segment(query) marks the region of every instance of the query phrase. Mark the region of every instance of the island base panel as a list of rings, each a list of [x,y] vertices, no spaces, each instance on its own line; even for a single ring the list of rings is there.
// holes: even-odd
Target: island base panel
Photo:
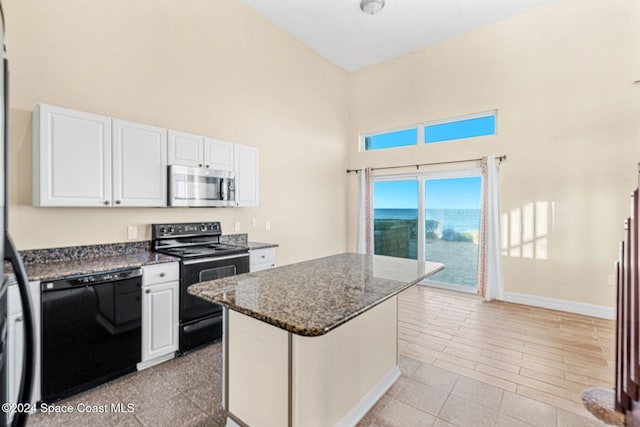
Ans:
[[[263,426],[320,427],[355,425],[399,377],[397,345],[397,297],[393,297],[322,336],[310,337],[295,335],[242,314],[228,310],[228,323],[228,375],[225,379],[229,391],[228,410],[230,414],[227,426],[240,425],[234,421],[257,427]]]
[[[289,370],[288,366],[289,354],[289,333],[283,330],[231,310],[226,310],[228,314],[228,333],[225,363],[228,363],[228,376],[225,380],[228,393],[228,411],[240,421],[250,426],[280,427],[288,425],[288,386]]]

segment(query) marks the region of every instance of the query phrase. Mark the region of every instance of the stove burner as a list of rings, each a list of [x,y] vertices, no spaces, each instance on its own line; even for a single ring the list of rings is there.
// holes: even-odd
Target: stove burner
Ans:
[[[180,247],[161,249],[162,248],[155,249],[159,252],[165,253],[169,255],[177,256],[182,258],[193,257],[198,257],[215,256],[227,254],[247,252],[247,248],[218,244],[211,244],[213,245],[190,247],[184,248]]]
[[[207,257],[216,257],[235,254],[248,253],[248,248],[240,246],[236,246],[220,243],[221,229],[219,222],[214,222],[210,223],[157,224],[152,225],[153,248],[158,252],[182,258]]]

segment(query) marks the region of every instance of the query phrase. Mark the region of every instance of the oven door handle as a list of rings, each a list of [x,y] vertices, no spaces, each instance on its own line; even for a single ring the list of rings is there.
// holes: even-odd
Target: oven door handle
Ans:
[[[243,253],[243,254],[224,256],[219,257],[201,258],[196,259],[192,260],[188,260],[182,261],[183,265],[188,265],[199,264],[207,262],[214,262],[228,260],[241,258],[245,257],[249,257],[249,253]]]

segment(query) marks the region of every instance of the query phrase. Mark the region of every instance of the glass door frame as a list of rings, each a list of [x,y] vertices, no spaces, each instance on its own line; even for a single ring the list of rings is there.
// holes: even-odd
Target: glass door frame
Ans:
[[[481,198],[482,200],[484,188],[482,174],[482,167],[472,167],[444,170],[426,171],[422,171],[400,174],[373,176],[372,182],[372,186],[377,182],[402,181],[409,181],[416,180],[418,184],[418,227],[417,256],[418,260],[425,260],[425,250],[426,246],[425,225],[426,221],[425,208],[425,184],[427,180],[434,179],[450,179],[470,177],[481,177]],[[464,286],[431,281],[427,279],[420,284],[425,284],[432,287],[459,291],[469,293],[477,293],[477,284],[472,288]],[[375,243],[374,227],[371,227],[371,241]],[[372,190],[372,205],[375,206],[375,192],[373,187]],[[375,220],[374,211],[370,217]],[[483,221],[481,209],[480,217],[480,221]]]

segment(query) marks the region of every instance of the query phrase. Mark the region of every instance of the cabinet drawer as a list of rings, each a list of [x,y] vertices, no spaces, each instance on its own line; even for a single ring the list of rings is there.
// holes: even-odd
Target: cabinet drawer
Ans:
[[[145,286],[163,283],[175,281],[179,280],[179,262],[172,262],[170,263],[166,263],[142,267],[143,273],[143,286]]]
[[[266,270],[273,268],[276,266],[274,261],[270,262],[260,263],[250,265],[251,272],[256,272]]]
[[[275,254],[273,248],[268,248],[264,249],[258,249],[250,251],[250,262],[252,265],[255,264],[273,262],[275,261]]]

